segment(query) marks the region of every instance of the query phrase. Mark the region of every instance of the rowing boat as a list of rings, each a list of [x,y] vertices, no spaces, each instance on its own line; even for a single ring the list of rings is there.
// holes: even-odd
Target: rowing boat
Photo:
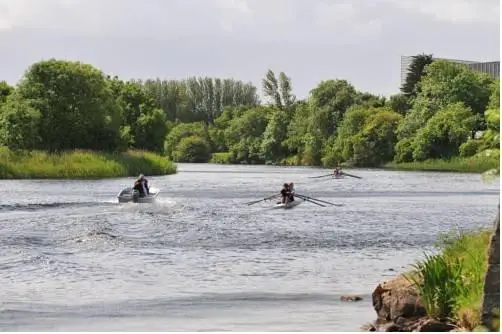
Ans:
[[[276,204],[273,208],[274,209],[289,209],[297,206],[304,202],[305,201],[297,198],[295,200],[291,202],[281,203]]]

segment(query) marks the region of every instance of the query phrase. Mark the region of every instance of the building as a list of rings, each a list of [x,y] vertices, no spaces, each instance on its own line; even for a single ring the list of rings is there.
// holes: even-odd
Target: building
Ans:
[[[466,65],[472,69],[476,71],[482,72],[486,73],[495,78],[500,78],[500,61],[486,62],[482,62],[462,60],[451,59],[441,58],[432,58],[438,60],[444,60]],[[414,56],[401,56],[401,87],[404,83],[408,72],[409,65],[410,66]]]

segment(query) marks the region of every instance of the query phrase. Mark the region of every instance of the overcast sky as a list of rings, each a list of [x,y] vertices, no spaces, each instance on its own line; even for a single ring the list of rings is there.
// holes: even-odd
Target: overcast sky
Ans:
[[[42,59],[53,58],[78,60],[93,64],[109,74],[116,74],[124,79],[160,77],[169,79],[196,76],[232,77],[258,85],[268,68],[286,72],[292,79],[294,90],[299,97],[303,97],[321,80],[340,78],[347,79],[359,89],[377,94],[389,95],[398,91],[400,78],[400,56],[425,52],[440,57],[482,61],[499,60],[500,38],[500,6],[497,0],[187,0],[0,0],[0,80],[16,83],[30,64]]]

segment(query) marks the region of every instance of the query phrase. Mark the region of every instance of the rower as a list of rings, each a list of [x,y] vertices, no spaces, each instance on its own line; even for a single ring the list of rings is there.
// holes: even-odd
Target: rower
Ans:
[[[290,182],[288,186],[289,188],[289,192],[288,201],[290,202],[294,201],[294,193],[295,195],[294,183],[292,182]]]
[[[335,176],[339,176],[341,175],[341,171],[340,167],[336,167],[334,170],[334,174]]]
[[[280,192],[280,193],[282,197],[281,203],[286,203],[286,199],[289,197],[290,191],[289,186],[286,182],[285,184],[284,182],[283,187]]]

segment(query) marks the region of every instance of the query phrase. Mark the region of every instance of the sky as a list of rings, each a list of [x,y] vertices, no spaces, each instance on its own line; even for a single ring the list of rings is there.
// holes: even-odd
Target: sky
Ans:
[[[400,83],[400,59],[402,55],[432,54],[436,57],[480,61],[500,60],[500,5],[499,0],[229,0],[0,0],[0,79],[15,84],[32,63],[49,58],[77,60],[95,65],[108,74],[117,75],[123,79],[181,79],[192,76],[230,77],[252,83],[261,89],[261,80],[269,68],[277,72],[284,71],[292,80],[294,94],[303,99],[321,80],[346,79],[359,90],[387,96],[398,92]]]

